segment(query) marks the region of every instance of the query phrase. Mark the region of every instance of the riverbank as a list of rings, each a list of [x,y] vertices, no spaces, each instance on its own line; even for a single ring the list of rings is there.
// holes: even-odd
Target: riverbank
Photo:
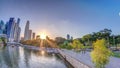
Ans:
[[[43,51],[45,51],[49,53],[58,53],[58,50],[55,48],[48,48],[35,46],[26,45],[22,45],[23,47],[36,50]]]

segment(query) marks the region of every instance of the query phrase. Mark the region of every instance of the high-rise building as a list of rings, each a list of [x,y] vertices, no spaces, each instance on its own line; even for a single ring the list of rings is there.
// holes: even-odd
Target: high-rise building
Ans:
[[[20,36],[21,28],[19,26],[20,21],[19,17],[16,24],[15,22],[14,34],[14,40],[15,42],[19,42],[20,40]]]
[[[73,40],[73,37],[71,35],[71,40]]]
[[[14,41],[14,29],[15,23],[14,18],[10,18],[9,21],[9,23],[8,21],[6,26],[7,28],[7,35],[8,41]]]
[[[71,35],[67,34],[67,40],[70,40],[70,36]]]
[[[10,42],[20,42],[18,41],[20,39],[18,38],[20,36],[20,31],[22,30],[20,29],[19,24],[20,23],[20,19],[18,18],[19,21],[17,21],[17,23],[15,22],[14,18],[10,18],[9,21],[6,23],[6,26],[5,26],[5,31],[7,35],[8,41],[10,41]],[[19,23],[18,23],[19,22]]]
[[[5,25],[3,21],[1,19],[0,24],[0,34],[4,34],[5,29]]]
[[[29,40],[29,24],[30,24],[28,20],[25,27],[24,38],[24,40]]]
[[[35,39],[35,33],[33,31],[32,38],[33,39]]]
[[[20,38],[21,28],[19,26],[17,34],[17,42],[20,42]]]
[[[29,30],[28,34],[29,32],[29,40],[33,39],[32,38],[32,30]]]
[[[19,26],[20,20],[20,18],[17,19],[17,23]]]

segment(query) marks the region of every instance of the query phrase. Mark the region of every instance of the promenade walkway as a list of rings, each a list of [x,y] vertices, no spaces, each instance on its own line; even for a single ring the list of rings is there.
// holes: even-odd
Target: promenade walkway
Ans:
[[[91,52],[87,52],[84,54],[80,52],[77,53],[71,50],[67,50],[63,49],[62,51],[66,54],[72,57],[73,57],[79,61],[90,66],[90,67],[94,68],[94,65],[91,60],[90,53]],[[106,68],[120,68],[120,58],[112,57],[110,57],[110,61],[106,66]]]

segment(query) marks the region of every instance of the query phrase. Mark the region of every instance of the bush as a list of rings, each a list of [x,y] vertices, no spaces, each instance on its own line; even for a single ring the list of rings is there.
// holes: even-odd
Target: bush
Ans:
[[[95,62],[96,68],[104,68],[107,63],[109,62],[109,58],[111,53],[110,50],[107,49],[106,45],[107,45],[105,40],[103,39],[101,40],[97,40],[94,44],[94,49],[91,53],[91,57],[94,64]]]

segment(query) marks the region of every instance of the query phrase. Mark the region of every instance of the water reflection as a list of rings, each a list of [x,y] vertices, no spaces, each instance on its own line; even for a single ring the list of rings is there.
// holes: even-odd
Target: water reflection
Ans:
[[[64,61],[62,61],[54,54],[49,54],[44,51],[40,51],[32,50],[16,46],[12,47],[13,46],[6,46],[5,48],[1,46],[0,47],[0,68],[67,68],[63,62]]]

